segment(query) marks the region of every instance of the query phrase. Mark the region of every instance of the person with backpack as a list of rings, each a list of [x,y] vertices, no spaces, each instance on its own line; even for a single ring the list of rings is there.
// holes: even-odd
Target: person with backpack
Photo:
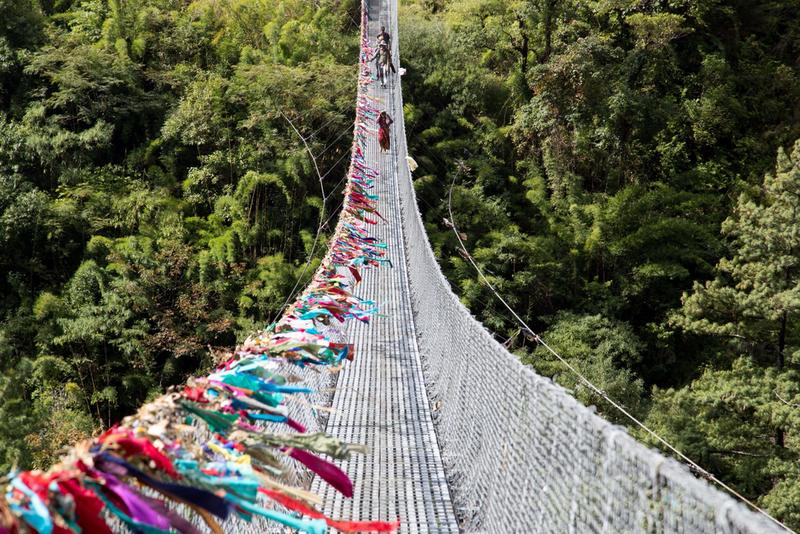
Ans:
[[[391,53],[389,47],[386,43],[381,43],[378,49],[370,61],[376,60],[377,75],[382,87],[385,87],[385,81],[388,76],[388,72],[390,68],[394,73],[394,67],[391,60]]]

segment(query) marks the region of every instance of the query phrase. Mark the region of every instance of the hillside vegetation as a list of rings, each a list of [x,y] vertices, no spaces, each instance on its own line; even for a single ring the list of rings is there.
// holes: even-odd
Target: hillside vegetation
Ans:
[[[800,2],[793,0],[420,0],[407,3],[401,15],[401,51],[407,72],[404,82],[409,149],[417,162],[416,187],[431,239],[446,273],[465,304],[521,358],[617,423],[631,422],[579,382],[562,364],[527,338],[458,251],[458,241],[442,219],[449,216],[446,201],[452,182],[454,221],[467,238],[466,247],[501,293],[537,332],[593,382],[695,460],[794,527],[800,526],[800,143],[800,27]]]
[[[144,400],[210,362],[210,350],[227,347],[275,317],[302,271],[321,217],[323,200],[316,171],[290,120],[306,138],[326,179],[327,217],[335,211],[349,155],[356,85],[360,6],[356,1],[250,0],[0,0],[0,470],[48,466],[60,448],[134,411]]]

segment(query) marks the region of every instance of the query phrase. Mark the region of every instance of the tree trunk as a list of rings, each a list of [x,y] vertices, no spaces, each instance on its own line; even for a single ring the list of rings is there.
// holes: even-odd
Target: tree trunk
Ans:
[[[528,68],[529,41],[527,33],[523,36],[522,46],[520,52],[522,57],[521,68],[521,72],[524,80],[526,76]]]
[[[543,21],[544,39],[544,47],[541,59],[541,63],[547,62],[552,52],[552,44],[553,22],[554,18],[553,14],[558,0],[548,0],[545,5]]]
[[[785,447],[785,430],[782,428],[777,428],[775,434],[775,443],[777,447],[781,449]]]
[[[778,344],[777,367],[779,371],[783,369],[785,359],[784,354],[786,343],[786,336],[788,317],[787,312],[784,312],[781,317]],[[784,448],[785,444],[785,430],[783,427],[776,429],[774,438],[775,444],[778,448]]]
[[[788,315],[787,312],[783,312],[781,319],[778,343],[777,366],[778,370],[782,370],[784,366],[785,358],[784,352],[785,352]]]
[[[522,37],[521,44],[515,47],[519,53],[521,58],[520,70],[523,78],[525,80],[528,68],[528,58],[530,45],[526,22],[523,17],[518,14],[517,19]]]

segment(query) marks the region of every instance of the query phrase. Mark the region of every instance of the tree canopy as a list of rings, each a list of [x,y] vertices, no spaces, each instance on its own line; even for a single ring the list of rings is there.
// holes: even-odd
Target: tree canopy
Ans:
[[[148,398],[211,362],[210,354],[218,347],[228,347],[274,317],[288,295],[308,258],[323,206],[318,177],[301,141],[287,121],[299,128],[332,184],[346,171],[356,87],[359,5],[354,0],[309,3],[299,0],[218,1],[136,0],[15,1],[0,1],[0,310],[0,470],[48,466],[60,448],[118,420]]]

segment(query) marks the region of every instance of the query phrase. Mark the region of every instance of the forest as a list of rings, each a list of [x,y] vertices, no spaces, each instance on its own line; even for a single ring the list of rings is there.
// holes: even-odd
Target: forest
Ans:
[[[301,274],[309,278],[325,247],[318,247],[310,269],[303,269],[322,217],[335,212],[350,149],[356,85],[360,5],[356,1],[313,4],[304,1],[58,0],[51,2],[0,0],[0,316],[0,392],[0,469],[47,466],[62,447],[110,425],[146,401],[211,362],[214,351],[231,346],[275,318]],[[315,168],[296,129],[301,132],[328,178],[327,203],[323,198]]]
[[[455,292],[495,336],[528,364],[651,446],[660,445],[582,383],[528,337],[472,269],[448,223],[449,209],[471,255],[508,302],[552,347],[607,394],[690,457],[791,527],[800,526],[800,0],[406,0],[400,12],[400,46],[409,151],[418,164],[414,182],[432,245]],[[323,251],[312,246],[318,229],[330,235],[350,149],[357,71],[359,1],[350,0],[0,0],[0,469],[47,467],[65,446],[106,428],[150,398],[212,363],[213,355],[274,319],[295,285],[304,283]],[[304,140],[325,177],[324,194]]]

